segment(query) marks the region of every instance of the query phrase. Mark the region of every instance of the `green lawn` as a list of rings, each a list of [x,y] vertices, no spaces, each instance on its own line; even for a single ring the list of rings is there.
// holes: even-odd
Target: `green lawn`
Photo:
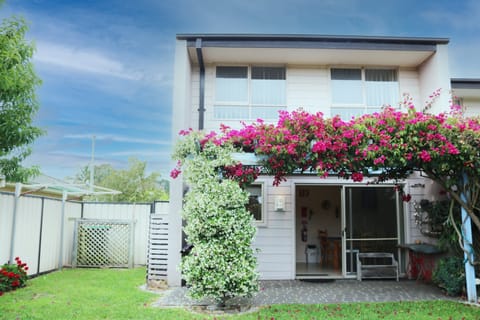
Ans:
[[[138,290],[139,286],[144,283],[145,268],[138,268],[133,270],[69,269],[49,274],[30,280],[26,288],[7,293],[0,297],[0,319],[176,319],[211,319],[215,317],[191,313],[182,309],[172,308],[164,309],[152,307],[149,304],[157,299],[158,295]],[[216,319],[232,318],[239,319],[391,319],[480,319],[480,308],[449,301],[433,301],[431,302],[370,303],[327,305],[278,305],[265,307],[257,312],[238,316],[216,316]]]

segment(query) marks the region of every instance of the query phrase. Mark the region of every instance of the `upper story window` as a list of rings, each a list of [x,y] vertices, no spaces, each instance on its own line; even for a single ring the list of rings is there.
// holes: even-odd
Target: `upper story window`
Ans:
[[[214,119],[234,119],[245,120],[261,118],[262,119],[277,119],[279,110],[286,108],[286,71],[284,67],[242,66],[217,66],[216,71],[215,99],[214,112]]]
[[[396,106],[399,102],[399,89],[396,69],[375,69],[331,68],[331,75],[332,101],[331,116],[338,115],[347,120],[363,114],[376,112],[380,111],[382,106],[387,105]]]

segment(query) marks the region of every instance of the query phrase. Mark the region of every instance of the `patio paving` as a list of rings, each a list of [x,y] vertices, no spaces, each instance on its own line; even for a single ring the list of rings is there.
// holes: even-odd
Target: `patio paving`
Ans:
[[[283,280],[281,281],[260,281],[260,291],[250,300],[239,300],[232,303],[249,304],[253,306],[269,305],[274,304],[307,304],[330,303],[357,302],[375,302],[429,300],[450,299],[438,288],[433,285],[410,280],[392,281],[373,281],[341,280],[325,282],[311,282],[295,280]],[[212,301],[205,300],[201,301],[196,301],[191,299],[186,296],[187,289],[185,287],[169,289],[165,291],[161,298],[154,304],[158,306],[203,306],[212,304]]]

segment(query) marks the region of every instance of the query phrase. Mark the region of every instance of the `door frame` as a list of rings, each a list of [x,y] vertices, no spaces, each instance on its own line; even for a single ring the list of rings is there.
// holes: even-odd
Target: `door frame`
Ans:
[[[349,188],[360,188],[364,187],[373,188],[385,188],[390,187],[394,188],[395,184],[392,183],[376,184],[375,185],[345,183],[347,184],[342,184],[341,190],[342,212],[342,272],[345,278],[356,278],[356,274],[354,275],[347,275],[346,264],[347,259],[346,254],[347,247],[346,246],[347,237],[346,232],[346,213],[347,208],[346,189]],[[406,234],[405,234],[407,227],[405,221],[405,214],[406,206],[402,206],[400,209],[400,194],[397,189],[395,192],[395,200],[396,222],[396,236],[397,244],[401,243],[402,239],[405,239]],[[399,266],[403,266],[403,260],[401,250],[399,246],[397,249],[397,258]],[[403,224],[403,230],[401,229]]]
[[[304,177],[292,177],[291,179],[293,188],[292,189],[292,202],[293,224],[292,231],[293,229],[292,241],[293,239],[292,252],[292,268],[293,272],[292,275],[292,279],[296,279],[297,275],[296,264],[296,260],[297,233],[296,227],[297,219],[297,211],[296,213],[297,201],[296,196],[297,192],[297,188],[302,186],[315,187],[339,187],[340,196],[341,200],[340,207],[341,205],[340,220],[340,229],[342,222],[342,211],[344,211],[343,198],[342,200],[343,186],[340,179],[335,178],[331,178],[321,179],[317,176],[311,177],[306,176]],[[342,261],[341,276],[322,276],[314,277],[317,279],[344,279],[345,277],[343,260]],[[342,247],[341,259],[343,259],[343,245],[344,238],[342,235],[341,239]]]
[[[292,279],[296,279],[297,272],[296,269],[296,263],[297,229],[296,231],[297,215],[296,209],[297,203],[297,188],[303,186],[308,186],[312,187],[317,186],[336,186],[340,187],[340,207],[341,249],[341,277],[333,277],[339,279],[356,279],[356,274],[347,275],[346,232],[346,191],[346,187],[367,187],[371,188],[386,187],[394,187],[395,183],[387,183],[374,185],[365,183],[359,183],[345,182],[335,177],[330,177],[325,179],[321,179],[317,176],[311,177],[305,176],[303,177],[293,177],[288,180],[292,180],[292,209],[293,217],[292,238],[293,242],[292,247]],[[400,199],[399,192],[396,190],[396,197],[395,201],[397,225],[397,242],[401,243],[401,239],[405,239],[408,226],[405,222],[406,217],[405,214],[407,206],[400,207]],[[403,262],[400,247],[398,250],[398,261],[400,267]],[[332,280],[332,277],[323,277],[319,276],[318,279],[327,278]],[[401,226],[403,224],[403,231]]]

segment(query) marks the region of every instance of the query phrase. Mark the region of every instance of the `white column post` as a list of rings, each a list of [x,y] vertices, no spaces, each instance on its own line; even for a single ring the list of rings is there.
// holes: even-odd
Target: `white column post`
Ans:
[[[462,215],[462,226],[463,244],[465,252],[464,251],[466,284],[467,293],[467,297],[468,301],[473,303],[477,303],[477,295],[475,279],[475,271],[474,266],[470,263],[469,258],[474,262],[474,253],[472,245],[472,238],[471,219],[466,210],[462,207],[461,211]],[[466,175],[463,175],[464,185],[468,185],[468,179]],[[466,194],[462,192],[461,197],[464,202],[468,201],[467,200]]]
[[[62,199],[61,215],[60,244],[60,249],[59,253],[58,266],[59,270],[62,270],[63,266],[63,261],[64,241],[64,234],[65,214],[65,206],[68,194],[67,191],[63,190]]]

